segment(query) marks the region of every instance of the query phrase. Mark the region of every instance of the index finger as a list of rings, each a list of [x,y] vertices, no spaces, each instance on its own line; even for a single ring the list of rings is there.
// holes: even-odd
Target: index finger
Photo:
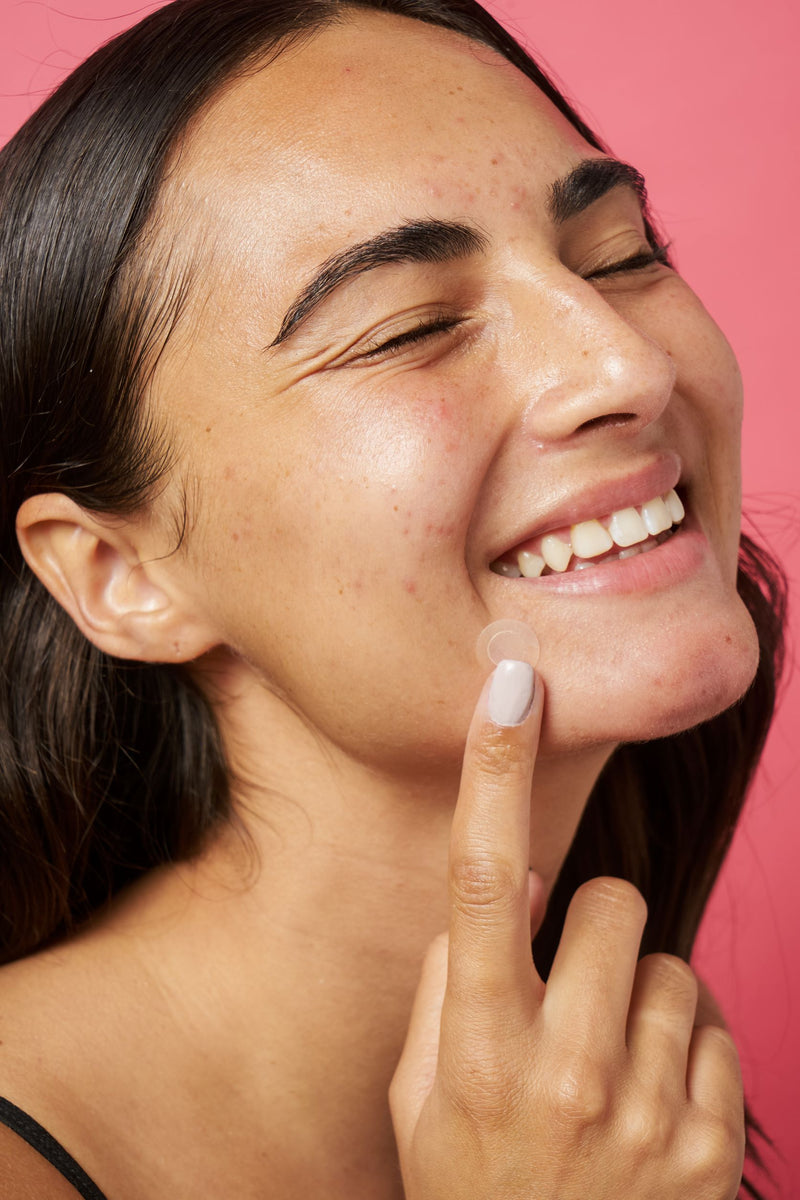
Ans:
[[[508,1029],[515,1016],[527,1022],[537,1001],[537,984],[543,989],[532,964],[529,889],[529,854],[531,786],[541,724],[543,693],[541,682],[528,664],[504,659],[484,686],[468,734],[459,795],[452,826],[449,863],[449,892],[450,910],[448,976],[442,1020],[442,1040],[454,1022],[464,1033],[465,1023]]]

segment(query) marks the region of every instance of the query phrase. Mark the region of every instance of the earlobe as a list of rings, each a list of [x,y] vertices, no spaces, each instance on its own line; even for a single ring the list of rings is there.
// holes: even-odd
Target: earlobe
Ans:
[[[17,518],[17,534],[22,553],[31,569],[92,643],[111,656],[144,661],[179,662],[196,658],[217,643],[199,614],[192,610],[159,560],[140,557],[138,527],[130,523],[104,521],[60,493],[51,493],[30,498],[21,506]]]

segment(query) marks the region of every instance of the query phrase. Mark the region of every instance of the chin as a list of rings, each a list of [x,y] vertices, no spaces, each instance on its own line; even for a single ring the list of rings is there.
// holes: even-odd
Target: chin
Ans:
[[[746,693],[755,676],[759,659],[758,637],[749,614],[737,596],[736,605],[725,614],[709,612],[692,629],[665,629],[660,635],[635,644],[629,639],[624,653],[612,659],[597,651],[585,662],[579,677],[557,678],[561,673],[540,668],[547,689],[542,750],[553,753],[666,737],[684,731],[710,719],[730,708]]]

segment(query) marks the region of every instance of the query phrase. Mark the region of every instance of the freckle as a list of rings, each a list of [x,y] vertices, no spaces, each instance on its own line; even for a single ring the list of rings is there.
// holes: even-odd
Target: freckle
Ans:
[[[235,543],[239,541],[239,533],[234,531],[232,534],[232,539]]]
[[[338,594],[341,595],[345,594],[344,593],[344,589],[343,588],[339,588],[338,590]]]
[[[223,474],[224,479],[229,480],[233,478],[235,474],[235,469],[231,464],[225,467]]]
[[[212,428],[211,426],[207,426],[205,430],[206,433],[210,433]]]
[[[398,511],[398,506],[396,505],[393,506],[393,511],[396,512]]]
[[[588,357],[589,352],[585,349],[582,352],[582,357]]]

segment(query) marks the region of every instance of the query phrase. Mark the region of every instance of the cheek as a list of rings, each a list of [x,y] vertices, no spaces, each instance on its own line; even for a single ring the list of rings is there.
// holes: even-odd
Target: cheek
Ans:
[[[425,568],[435,570],[438,561],[448,559],[456,549],[463,554],[463,542],[472,509],[472,495],[480,479],[464,406],[453,387],[398,387],[395,380],[384,391],[375,387],[363,405],[356,396],[343,398],[342,403],[316,410],[314,444],[317,448],[305,465],[298,463],[297,484],[289,503],[298,515],[297,528],[304,528],[300,514],[315,492],[321,500],[311,526],[322,527],[331,547],[344,540],[375,564],[401,565],[404,580],[411,582],[408,572]],[[346,425],[335,415],[344,410],[344,399],[350,400]],[[415,590],[419,591],[423,582],[417,578]]]
[[[297,405],[291,419],[232,438],[231,433],[206,494],[219,498],[205,517],[213,569],[218,579],[257,578],[269,589],[269,604],[306,610],[334,603],[337,612],[379,610],[388,604],[412,606],[415,612],[463,569],[465,538],[483,468],[467,418],[469,408],[455,387],[398,387],[393,379],[382,395],[374,388],[362,404],[356,388]],[[313,594],[291,599],[299,580],[314,577]]]

